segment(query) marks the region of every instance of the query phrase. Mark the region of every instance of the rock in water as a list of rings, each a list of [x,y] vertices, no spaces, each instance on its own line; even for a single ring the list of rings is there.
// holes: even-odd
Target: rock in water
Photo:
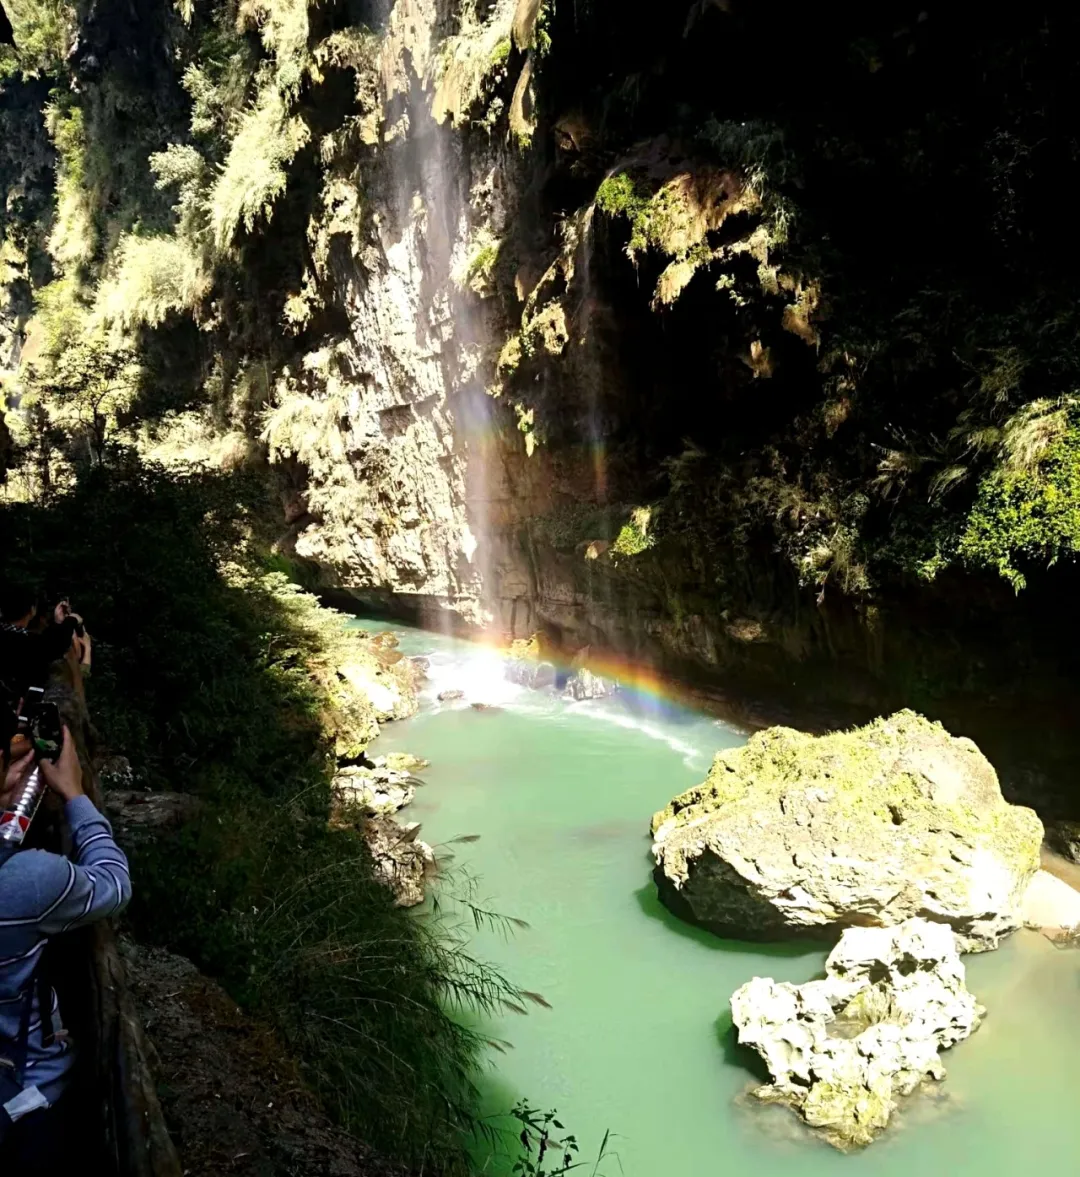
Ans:
[[[755,977],[732,995],[731,1008],[740,1043],[759,1051],[774,1081],[754,1093],[763,1100],[788,1104],[839,1149],[868,1145],[886,1125],[899,1097],[910,1094],[922,1081],[946,1076],[938,1052],[969,1036],[978,1027],[984,1012],[967,989],[956,936],[946,925],[914,918],[892,928],[848,928],[828,958],[825,979],[798,985]]]
[[[387,815],[371,817],[362,823],[362,830],[372,858],[375,874],[392,893],[396,907],[413,907],[424,901],[425,883],[435,868],[435,855],[431,847],[417,837],[420,828],[418,823],[400,825]]]
[[[594,674],[586,668],[582,667],[575,672],[567,682],[565,690],[565,695],[577,701],[589,700],[603,698],[615,693],[616,683]]]
[[[359,806],[362,811],[371,816],[390,815],[411,803],[415,796],[415,788],[407,771],[391,769],[385,763],[371,767],[351,766],[340,768],[334,778],[334,785],[346,802]]]
[[[545,690],[554,686],[558,675],[557,669],[553,663],[545,661],[537,662],[521,659],[513,659],[506,664],[504,675],[507,680],[533,690]]]
[[[1059,932],[1075,933],[1080,927],[1080,893],[1065,882],[1043,870],[1039,870],[1032,879],[1025,893],[1022,905],[1022,915],[1026,926],[1052,934]]]
[[[705,782],[681,795],[653,818],[655,872],[662,898],[679,914],[723,934],[761,938],[838,933],[844,926],[890,926],[917,915],[952,925],[965,951],[995,948],[1001,935],[1021,926],[1021,899],[1038,866],[1042,827],[1032,810],[1005,803],[994,770],[974,744],[907,710],[852,731],[814,737],[780,726],[755,734],[744,747],[719,753]]]
[[[430,767],[430,762],[407,752],[393,752],[384,756],[376,757],[373,763],[376,768],[384,766],[392,772],[401,772],[407,774],[423,770]]]

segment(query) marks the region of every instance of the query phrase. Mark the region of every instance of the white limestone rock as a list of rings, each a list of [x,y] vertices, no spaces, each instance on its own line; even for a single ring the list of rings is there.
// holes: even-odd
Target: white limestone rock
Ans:
[[[334,778],[334,785],[347,803],[357,806],[368,816],[391,815],[410,803],[415,798],[415,787],[408,772],[391,769],[385,765],[372,767],[351,766],[339,769]]]
[[[754,1093],[763,1101],[787,1104],[838,1149],[866,1146],[885,1128],[899,1098],[911,1094],[925,1079],[942,1080],[946,1073],[938,1053],[967,1037],[978,1027],[984,1012],[967,989],[957,938],[946,925],[915,918],[890,928],[848,928],[828,958],[825,979],[798,985],[756,977],[734,993],[730,1004],[740,1043],[758,1050],[774,1081]]]

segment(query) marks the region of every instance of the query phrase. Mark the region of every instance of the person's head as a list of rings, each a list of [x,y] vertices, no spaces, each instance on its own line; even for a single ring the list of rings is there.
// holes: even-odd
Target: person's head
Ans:
[[[38,601],[36,591],[27,584],[16,581],[9,581],[0,585],[0,619],[9,624],[22,625],[29,623],[37,612]]]

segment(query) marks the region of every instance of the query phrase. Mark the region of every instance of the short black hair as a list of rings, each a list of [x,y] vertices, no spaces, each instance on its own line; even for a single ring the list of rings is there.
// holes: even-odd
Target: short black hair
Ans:
[[[38,603],[38,591],[27,582],[13,581],[5,581],[0,586],[0,619],[10,623],[25,617],[26,613],[36,611]]]

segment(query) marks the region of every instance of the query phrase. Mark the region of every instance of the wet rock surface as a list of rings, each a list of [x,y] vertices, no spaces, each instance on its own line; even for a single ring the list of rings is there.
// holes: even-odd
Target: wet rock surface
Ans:
[[[1066,882],[1044,870],[1039,870],[1032,879],[1025,893],[1022,906],[1022,915],[1025,926],[1055,936],[1062,933],[1074,934],[1080,926],[1080,893]]]
[[[788,1105],[838,1149],[866,1146],[887,1126],[900,1098],[912,1094],[925,1080],[943,1080],[946,1073],[938,1053],[969,1036],[978,1026],[984,1012],[966,987],[957,938],[947,926],[916,918],[892,928],[848,928],[828,958],[825,978],[798,985],[756,977],[734,993],[730,1006],[740,1043],[757,1050],[768,1067],[773,1081],[754,1092],[763,1101]]]
[[[617,689],[617,685],[613,680],[607,679],[595,674],[586,668],[582,667],[573,674],[566,684],[565,693],[567,697],[576,701],[583,701],[607,697],[615,693]]]
[[[544,690],[554,687],[558,677],[557,669],[553,663],[546,661],[537,661],[526,659],[512,659],[506,664],[505,673],[507,680],[529,689]]]
[[[1073,863],[1080,864],[1080,822],[1065,820],[1057,820],[1049,823],[1046,828],[1046,843],[1053,851]]]
[[[994,948],[1002,935],[1022,925],[1021,898],[1039,864],[1042,825],[1032,811],[1005,803],[993,768],[970,740],[950,736],[943,728],[909,711],[851,731],[816,738],[784,727],[755,734],[744,747],[719,753],[705,782],[678,797],[653,818],[655,873],[663,899],[679,914],[724,934],[761,938],[789,935],[837,935],[845,926],[893,925],[917,915],[952,925],[964,951]]]

